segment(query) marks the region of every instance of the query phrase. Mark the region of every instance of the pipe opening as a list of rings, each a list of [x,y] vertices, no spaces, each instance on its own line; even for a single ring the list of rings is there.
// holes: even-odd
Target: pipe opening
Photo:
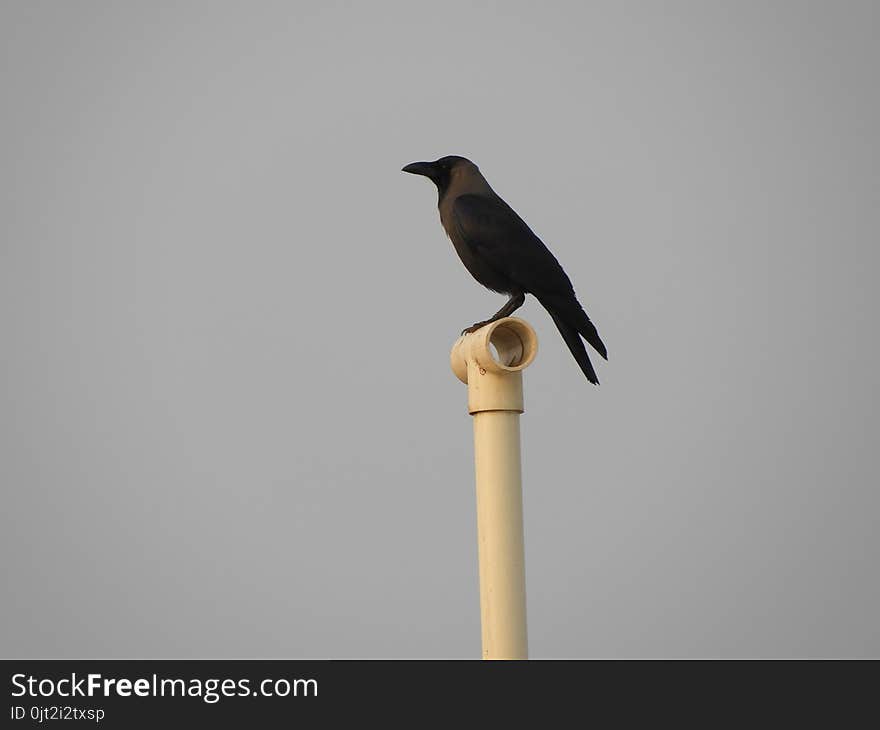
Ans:
[[[531,329],[514,320],[502,320],[492,330],[489,337],[489,349],[495,362],[506,368],[515,369],[521,369],[528,365],[534,358],[537,344]]]

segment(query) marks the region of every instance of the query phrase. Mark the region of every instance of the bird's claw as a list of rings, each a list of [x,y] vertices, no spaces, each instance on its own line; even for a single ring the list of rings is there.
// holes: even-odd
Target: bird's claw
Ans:
[[[467,334],[471,334],[475,332],[490,322],[488,321],[484,321],[482,322],[478,322],[474,324],[469,327],[462,330],[461,337]]]

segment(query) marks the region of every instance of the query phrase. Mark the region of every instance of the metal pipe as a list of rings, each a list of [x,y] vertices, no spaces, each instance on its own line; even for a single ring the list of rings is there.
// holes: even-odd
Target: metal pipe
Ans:
[[[483,659],[527,659],[527,635],[519,417],[523,410],[522,370],[534,360],[537,350],[537,335],[529,324],[518,318],[508,317],[489,324],[474,333],[462,336],[453,347],[451,355],[452,368],[457,377],[468,385],[468,411],[474,418],[474,435],[482,642]]]

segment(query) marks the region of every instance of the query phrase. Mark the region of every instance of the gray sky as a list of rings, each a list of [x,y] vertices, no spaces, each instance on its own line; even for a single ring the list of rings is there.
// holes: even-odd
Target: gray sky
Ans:
[[[600,389],[588,386],[544,311],[531,299],[520,313],[538,329],[542,351],[527,373],[523,435],[530,650],[535,657],[880,656],[877,328],[880,200],[877,3],[327,3],[3,3],[0,7],[0,338],[0,564],[3,592],[0,650],[4,656],[203,657],[478,657],[480,642],[471,431],[463,387],[449,371],[448,350],[461,328],[494,312],[504,301],[472,282],[440,229],[433,186],[398,171],[407,162],[452,154],[469,156],[562,261],[609,349],[610,363],[599,362]]]

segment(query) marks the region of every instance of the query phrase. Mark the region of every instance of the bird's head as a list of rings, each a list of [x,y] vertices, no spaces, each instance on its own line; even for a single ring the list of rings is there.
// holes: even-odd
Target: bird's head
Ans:
[[[461,156],[449,155],[432,162],[416,162],[409,164],[402,168],[402,172],[425,176],[434,182],[441,194],[447,189],[454,178],[469,171],[478,171],[477,166],[469,160]]]

